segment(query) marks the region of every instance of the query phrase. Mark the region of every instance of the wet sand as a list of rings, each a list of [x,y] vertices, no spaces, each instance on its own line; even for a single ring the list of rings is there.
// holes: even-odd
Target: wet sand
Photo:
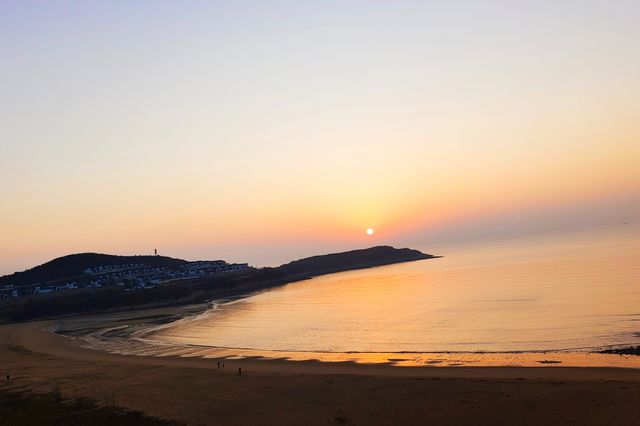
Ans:
[[[117,405],[142,411],[150,415],[195,424],[429,424],[567,424],[631,424],[640,417],[640,370],[624,368],[564,367],[553,364],[537,367],[399,367],[386,364],[368,364],[247,358],[243,359],[120,355],[80,347],[73,340],[43,331],[52,321],[0,326],[0,374],[11,374],[11,380],[1,382],[4,389],[25,389],[48,393],[57,382],[63,394],[69,397],[87,397],[101,400],[113,396]],[[217,368],[218,362],[224,362],[225,368]],[[243,376],[237,376],[238,368],[242,368]]]

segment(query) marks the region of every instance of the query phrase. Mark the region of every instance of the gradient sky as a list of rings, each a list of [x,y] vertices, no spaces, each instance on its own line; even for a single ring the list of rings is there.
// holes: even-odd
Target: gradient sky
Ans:
[[[267,265],[330,250],[385,243],[429,245],[431,237],[441,240],[490,230],[497,223],[500,232],[530,227],[567,224],[567,218],[580,217],[579,223],[632,221],[640,219],[640,1],[337,1],[129,2],[0,0],[0,273],[10,273],[70,252],[93,251],[126,254],[160,253],[187,258],[223,258]],[[374,237],[365,236],[367,226],[377,229]]]

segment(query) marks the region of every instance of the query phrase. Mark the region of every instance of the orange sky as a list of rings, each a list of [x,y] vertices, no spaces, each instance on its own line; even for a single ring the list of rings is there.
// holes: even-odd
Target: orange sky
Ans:
[[[479,11],[471,2],[464,8],[407,3],[373,4],[365,9],[330,4],[302,9],[288,2],[248,8],[199,4],[159,5],[151,18],[143,5],[84,5],[37,10],[17,5],[6,8],[0,27],[0,45],[7,64],[0,86],[5,101],[0,107],[0,198],[0,273],[12,272],[70,252],[150,253],[157,247],[163,254],[196,258],[231,258],[263,265],[335,248],[387,243],[408,244],[414,237],[455,223],[533,209],[560,210],[586,203],[606,210],[608,200],[640,198],[640,96],[639,5],[632,3],[607,7],[594,0],[575,10],[567,4],[512,7],[490,3]],[[368,226],[377,229],[373,239],[363,233]]]

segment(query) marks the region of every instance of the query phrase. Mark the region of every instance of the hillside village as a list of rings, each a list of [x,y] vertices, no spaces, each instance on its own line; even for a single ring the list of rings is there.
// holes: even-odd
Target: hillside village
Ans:
[[[78,289],[95,289],[112,286],[121,287],[124,292],[139,291],[153,288],[158,285],[174,280],[203,277],[226,273],[231,273],[246,270],[251,267],[246,263],[230,263],[220,260],[213,261],[202,261],[186,262],[176,267],[150,267],[140,263],[133,263],[113,265],[98,265],[86,268],[81,275],[64,280],[58,280],[54,282],[34,283],[29,283],[25,285],[16,285],[10,284],[0,287],[0,298],[14,298],[33,295],[41,295]]]

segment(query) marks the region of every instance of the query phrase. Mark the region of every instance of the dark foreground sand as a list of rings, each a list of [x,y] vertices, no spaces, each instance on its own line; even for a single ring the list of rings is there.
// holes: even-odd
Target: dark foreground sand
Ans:
[[[217,359],[122,356],[77,347],[68,339],[42,331],[47,322],[0,326],[0,390],[27,389],[37,392],[50,392],[57,383],[64,397],[89,397],[97,400],[114,399],[118,406],[139,410],[153,416],[195,424],[248,425],[278,425],[301,424],[311,425],[432,424],[445,425],[456,424],[583,424],[618,425],[636,424],[640,416],[640,370],[612,368],[530,367],[458,367],[454,368],[420,367],[414,368],[389,366],[246,359],[240,360],[224,360],[225,369],[217,369]],[[237,368],[242,367],[243,376],[237,376]],[[11,374],[11,381],[3,380],[6,373]]]

